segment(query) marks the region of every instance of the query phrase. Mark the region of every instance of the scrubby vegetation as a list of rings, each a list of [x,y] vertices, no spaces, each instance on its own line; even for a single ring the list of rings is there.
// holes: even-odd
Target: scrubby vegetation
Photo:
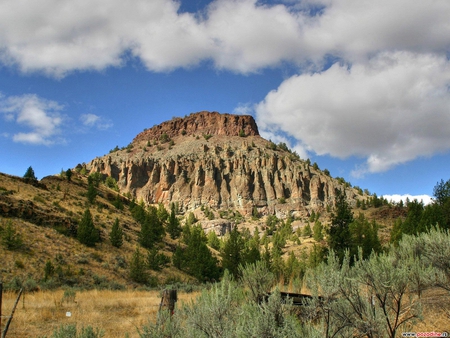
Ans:
[[[435,202],[427,205],[417,201],[393,204],[374,194],[351,207],[344,195],[338,192],[333,209],[312,210],[307,217],[261,215],[255,206],[250,216],[244,216],[236,210],[216,210],[206,205],[186,214],[180,214],[177,202],[167,208],[162,204],[149,206],[120,194],[115,180],[99,173],[83,173],[73,170],[69,176],[51,178],[43,188],[27,179],[20,200],[29,201],[28,208],[34,212],[44,209],[51,214],[32,227],[34,235],[22,230],[25,220],[3,216],[0,223],[1,252],[14,258],[2,271],[4,289],[33,291],[72,287],[122,290],[130,287],[155,288],[171,284],[181,288],[194,282],[204,289],[199,297],[180,307],[173,317],[161,313],[159,319],[139,328],[140,337],[168,336],[193,337],[212,336],[235,337],[283,337],[287,336],[348,337],[353,335],[372,337],[394,337],[409,326],[420,321],[423,294],[432,290],[450,290],[450,240],[449,236],[450,182],[439,181],[434,190]],[[51,244],[57,237],[59,245],[77,247],[77,254],[70,257],[57,248],[29,264],[40,248],[33,244],[37,233],[40,240]],[[199,220],[208,222],[219,218],[236,224],[228,234],[218,236],[214,230],[206,235]],[[300,311],[287,300],[282,300],[280,290],[288,288],[292,291],[308,293],[311,297]],[[74,337],[83,337],[84,332],[100,336],[103,331],[81,326],[66,326],[55,330],[54,336],[71,333]],[[8,185],[2,183],[0,191],[6,199],[19,195],[18,182]],[[392,226],[370,215],[378,213],[393,213]]]

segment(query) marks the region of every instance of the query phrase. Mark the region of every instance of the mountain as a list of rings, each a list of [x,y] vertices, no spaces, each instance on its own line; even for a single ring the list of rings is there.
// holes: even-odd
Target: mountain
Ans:
[[[250,116],[239,116],[214,112],[198,112],[182,118],[176,118],[143,131],[126,147],[113,149],[109,154],[76,166],[70,175],[63,173],[42,178],[40,181],[0,173],[0,256],[3,260],[0,269],[0,278],[10,288],[27,282],[30,290],[37,281],[42,289],[66,285],[89,287],[121,288],[136,285],[129,276],[130,265],[142,232],[142,224],[135,216],[133,199],[139,204],[163,204],[169,211],[171,202],[177,204],[177,216],[183,226],[192,211],[206,233],[212,230],[219,234],[229,231],[235,223],[240,228],[267,230],[267,222],[273,214],[282,219],[292,215],[292,228],[295,232],[283,248],[282,254],[286,257],[293,251],[298,255],[314,246],[314,241],[310,236],[297,241],[313,215],[327,226],[337,190],[344,191],[350,205],[356,206],[358,202],[369,198],[361,189],[352,187],[342,179],[336,179],[290,150],[283,144],[276,144],[261,137],[254,119]],[[90,248],[77,240],[77,231],[88,208],[100,241]],[[160,283],[193,280],[191,276],[168,263],[160,270],[150,272]],[[158,250],[170,260],[181,241],[166,234],[157,245]],[[123,245],[119,248],[113,246],[108,236],[117,218],[124,232]],[[20,248],[12,249],[4,243],[11,228],[22,240]],[[54,268],[51,278],[45,278],[49,262]],[[95,199],[90,201],[90,193],[94,182]],[[390,226],[392,222],[388,215],[380,215]],[[216,257],[220,254],[212,250]]]
[[[259,135],[258,128],[252,116],[224,114],[203,111],[181,118],[175,118],[145,130],[136,136],[128,146],[121,149],[117,147],[108,154],[76,167],[79,171],[82,167],[90,173],[97,172],[112,177],[118,182],[119,191],[147,204],[162,203],[166,206],[173,202],[177,203],[181,211],[193,210],[203,205],[216,209],[236,209],[244,215],[250,215],[256,211],[261,215],[275,214],[280,217],[308,215],[312,210],[319,211],[332,207],[338,189],[344,191],[350,204],[355,205],[357,200],[368,198],[359,190],[351,187],[340,180],[334,179],[288,149],[285,144],[277,145],[270,141],[264,139]]]

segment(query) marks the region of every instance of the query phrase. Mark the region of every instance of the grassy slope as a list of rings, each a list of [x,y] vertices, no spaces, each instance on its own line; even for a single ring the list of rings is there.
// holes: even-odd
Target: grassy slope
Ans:
[[[37,282],[44,277],[44,266],[49,259],[55,267],[60,264],[64,271],[70,270],[74,278],[78,278],[83,284],[88,285],[101,281],[113,281],[124,286],[134,285],[128,277],[128,269],[121,261],[129,262],[137,244],[137,237],[140,227],[132,218],[126,206],[122,211],[116,209],[106,197],[115,197],[116,193],[103,185],[99,186],[99,193],[105,197],[97,196],[96,206],[90,208],[94,221],[95,226],[100,230],[103,241],[97,244],[95,248],[89,248],[83,245],[73,238],[63,235],[52,227],[47,226],[46,222],[40,225],[34,224],[41,214],[50,223],[66,222],[70,220],[74,223],[80,219],[86,207],[87,198],[83,196],[87,190],[87,178],[75,174],[70,183],[58,177],[48,177],[39,181],[46,187],[38,187],[25,183],[22,179],[0,174],[0,193],[7,194],[7,204],[18,205],[28,201],[25,209],[34,209],[35,218],[27,220],[22,217],[4,218],[5,212],[0,213],[0,226],[5,228],[6,222],[11,220],[14,227],[21,235],[24,243],[23,249],[14,251],[6,250],[4,246],[0,244],[0,255],[2,262],[0,269],[0,279],[6,284],[16,275],[23,281],[31,277]],[[112,246],[109,241],[109,232],[117,216],[124,231],[124,245],[119,249]],[[171,276],[176,277],[183,281],[191,279],[173,267],[167,267],[161,273],[152,272],[162,281]],[[166,238],[161,248],[164,253],[171,256],[170,250],[174,243],[170,238]],[[59,226],[62,230],[65,226]]]

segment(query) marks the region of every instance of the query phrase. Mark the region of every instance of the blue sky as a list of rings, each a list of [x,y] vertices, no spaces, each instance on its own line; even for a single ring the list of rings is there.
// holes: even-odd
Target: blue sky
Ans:
[[[21,176],[31,164],[39,179],[105,154],[117,145],[125,146],[142,130],[172,118],[203,110],[254,115],[263,136],[276,142],[285,142],[303,157],[356,185],[380,195],[431,195],[436,181],[449,179],[450,149],[450,25],[450,3],[445,0],[412,2],[408,0],[302,0],[259,1],[253,0],[180,1],[162,0],[135,0],[127,2],[116,0],[38,0],[31,2],[5,0],[0,3],[0,171]]]

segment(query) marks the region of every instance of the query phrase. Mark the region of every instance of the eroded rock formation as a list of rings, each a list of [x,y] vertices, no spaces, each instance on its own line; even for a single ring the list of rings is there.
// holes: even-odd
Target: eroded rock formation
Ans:
[[[203,205],[218,209],[237,209],[247,215],[256,209],[260,214],[274,214],[285,215],[333,205],[337,189],[343,189],[343,185],[320,171],[316,170],[294,153],[276,146],[272,143],[260,137],[255,121],[251,116],[234,115],[204,112],[200,112],[181,118],[176,118],[153,127],[139,134],[128,147],[96,159],[85,165],[88,172],[99,172],[115,178],[121,191],[149,204],[177,202],[182,211],[191,210]],[[355,201],[356,191],[348,186],[345,190],[349,199]]]

